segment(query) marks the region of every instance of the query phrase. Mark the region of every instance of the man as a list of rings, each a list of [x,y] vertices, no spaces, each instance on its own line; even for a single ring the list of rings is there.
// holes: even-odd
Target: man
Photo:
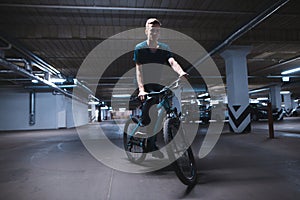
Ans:
[[[143,101],[145,101],[145,96],[151,91],[159,91],[163,86],[156,84],[150,84],[144,85],[149,82],[143,80],[147,77],[145,77],[143,66],[146,64],[153,63],[166,65],[170,65],[175,72],[181,77],[187,75],[173,57],[169,47],[167,44],[159,42],[158,41],[160,34],[160,30],[161,24],[159,20],[155,18],[150,18],[146,21],[145,28],[145,33],[148,39],[136,45],[134,52],[134,60],[136,64],[136,75],[139,92],[138,97]],[[155,135],[148,139],[150,148],[149,151],[153,151],[152,156],[156,157],[163,158],[163,154],[158,149],[155,143],[156,139]],[[143,106],[142,113],[142,122],[145,126],[150,123],[149,120],[143,119],[143,117],[146,118],[145,115],[149,116],[147,112],[148,112],[150,107],[149,103],[145,102]],[[158,71],[157,74],[161,74]]]

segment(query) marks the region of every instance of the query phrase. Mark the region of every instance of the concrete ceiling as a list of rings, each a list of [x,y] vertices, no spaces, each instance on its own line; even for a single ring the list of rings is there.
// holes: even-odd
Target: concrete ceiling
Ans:
[[[87,55],[98,45],[103,41],[116,34],[130,29],[143,27],[146,19],[155,16],[162,21],[163,27],[177,31],[189,36],[203,46],[207,52],[213,52],[212,57],[222,76],[226,76],[224,61],[218,54],[231,45],[251,46],[252,50],[247,58],[249,81],[249,90],[267,87],[276,84],[282,85],[282,90],[291,90],[293,98],[300,98],[300,73],[293,73],[289,83],[282,83],[281,76],[282,71],[300,66],[300,15],[300,2],[296,0],[285,1],[271,0],[254,0],[250,1],[230,0],[191,0],[187,1],[177,0],[97,0],[90,1],[60,0],[49,1],[42,0],[9,0],[0,2],[0,30],[2,55],[5,59],[12,58],[24,58],[29,62],[33,58],[27,55],[28,51],[59,71],[66,77],[76,77],[79,69]],[[112,90],[117,80],[135,66],[132,60],[132,52],[129,52],[112,63],[101,77],[95,77],[91,74],[87,77],[80,77],[80,81],[89,87],[97,86],[96,96],[102,101],[108,101],[111,97]],[[31,83],[28,79],[9,71],[4,67],[0,67],[0,85],[24,85],[28,87]],[[251,26],[250,22],[258,16],[263,15],[265,10],[271,14],[266,15]],[[228,44],[214,52],[227,39],[236,34],[236,37]],[[195,85],[203,83],[199,77],[192,75],[191,80]],[[128,80],[128,86],[133,84],[132,77],[122,77]],[[266,96],[266,93],[255,93],[255,96]],[[247,24],[249,28],[238,34]],[[33,66],[33,71],[40,71],[38,67]],[[126,83],[122,89],[126,91]]]

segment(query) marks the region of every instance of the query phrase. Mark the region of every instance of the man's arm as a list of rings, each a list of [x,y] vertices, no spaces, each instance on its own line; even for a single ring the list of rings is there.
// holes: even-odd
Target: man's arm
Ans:
[[[179,76],[180,77],[187,75],[187,73],[183,71],[183,69],[181,67],[173,57],[172,57],[168,59],[168,61],[172,68]]]
[[[144,95],[148,94],[145,92],[143,80],[142,65],[137,63],[136,63],[136,74],[137,82],[139,90],[139,92],[138,96],[139,96],[141,100],[144,100],[145,99]]]

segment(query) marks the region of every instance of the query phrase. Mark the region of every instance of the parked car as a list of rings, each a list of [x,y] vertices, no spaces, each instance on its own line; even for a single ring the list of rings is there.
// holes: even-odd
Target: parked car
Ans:
[[[209,121],[211,118],[211,112],[210,108],[208,108],[204,105],[203,105],[199,106],[200,121],[201,119],[202,123],[206,124],[210,122]]]
[[[198,108],[198,106],[190,105],[184,105],[182,108],[182,117],[183,121],[188,122],[192,122],[199,121],[199,112],[200,112]]]
[[[213,104],[213,105],[208,107],[204,106],[200,107],[200,119],[203,123],[207,123],[211,120],[218,121],[216,122],[221,122],[225,120],[228,120],[229,116],[228,115],[227,105],[220,103],[218,104]],[[213,115],[212,113],[213,111]]]
[[[257,121],[261,119],[268,119],[268,107],[260,103],[250,103],[250,107],[251,119],[253,121]],[[282,120],[284,115],[283,110],[284,109],[277,110],[279,109],[272,109],[272,112],[273,120]]]
[[[297,106],[294,110],[293,108],[292,115],[293,116],[300,116],[300,106]]]

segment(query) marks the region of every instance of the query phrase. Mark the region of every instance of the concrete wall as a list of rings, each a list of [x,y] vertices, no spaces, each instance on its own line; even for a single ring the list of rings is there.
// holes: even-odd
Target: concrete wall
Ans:
[[[69,128],[74,127],[72,112],[71,99],[62,95],[55,95],[49,92],[45,93],[37,92],[35,96],[35,125],[29,125],[30,96],[28,91],[20,90],[14,90],[0,89],[0,130],[27,130],[48,129]],[[88,106],[82,103],[78,103],[80,110],[80,125],[88,124]]]
[[[67,128],[74,127],[75,127],[74,119],[73,115],[74,117],[73,111],[76,112],[76,126],[80,126],[88,124],[89,122],[88,105],[86,105],[77,101],[73,101],[74,106],[73,104],[72,106],[72,101],[69,97],[67,100],[67,116]],[[74,110],[72,109],[75,108]]]

